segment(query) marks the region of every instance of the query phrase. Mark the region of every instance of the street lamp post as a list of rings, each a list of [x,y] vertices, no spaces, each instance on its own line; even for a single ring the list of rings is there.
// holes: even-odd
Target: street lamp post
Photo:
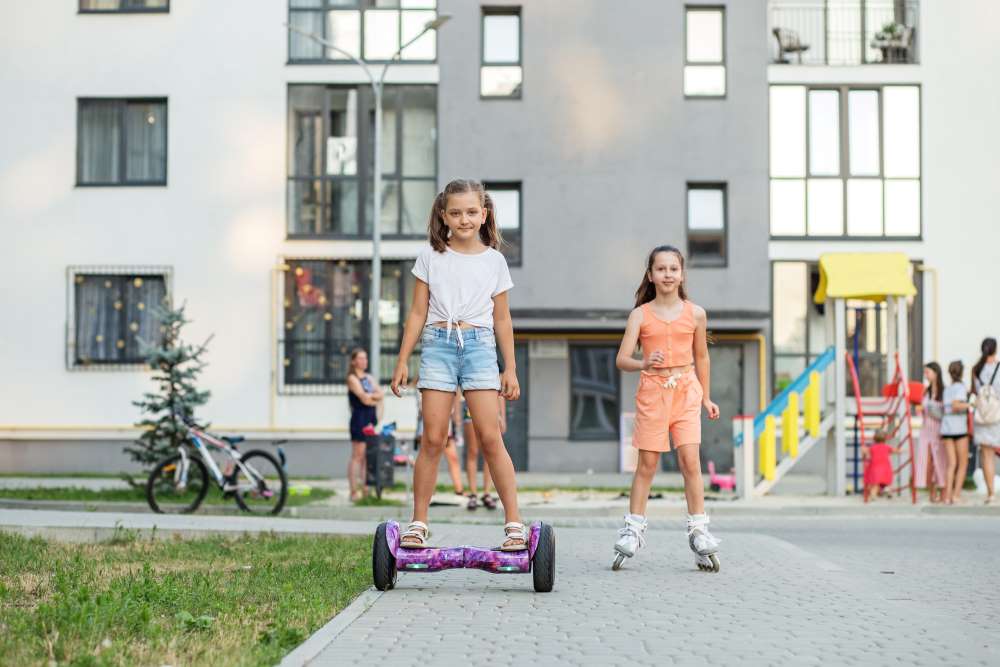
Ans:
[[[364,61],[323,38],[292,25],[285,24],[286,28],[318,43],[326,48],[345,56],[361,67],[369,79],[375,102],[374,155],[372,242],[373,240],[372,275],[369,308],[370,330],[370,366],[376,378],[381,378],[380,298],[381,294],[381,211],[380,206],[382,182],[382,111],[384,82],[387,70],[401,55],[403,51],[431,30],[437,30],[452,17],[448,14],[441,14],[426,23],[420,33],[401,46],[382,67],[377,78]]]

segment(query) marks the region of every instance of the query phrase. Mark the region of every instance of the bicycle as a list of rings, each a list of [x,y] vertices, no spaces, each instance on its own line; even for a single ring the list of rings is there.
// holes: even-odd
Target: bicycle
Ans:
[[[209,490],[209,473],[225,499],[232,498],[243,511],[253,513],[278,514],[286,503],[288,492],[287,476],[284,467],[284,455],[279,446],[280,461],[272,453],[262,450],[254,450],[244,453],[239,452],[236,445],[246,439],[242,436],[216,436],[198,427],[193,421],[179,418],[184,427],[187,440],[192,444],[200,458],[190,456],[187,443],[178,447],[178,453],[159,463],[150,474],[146,486],[146,498],[152,510],[157,513],[192,513],[201,505]],[[226,454],[230,459],[223,472],[211,455],[206,443]],[[282,440],[272,444],[287,442]]]

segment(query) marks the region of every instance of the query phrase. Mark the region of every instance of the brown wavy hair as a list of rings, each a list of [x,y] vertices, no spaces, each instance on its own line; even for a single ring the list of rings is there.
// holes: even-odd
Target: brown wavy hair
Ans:
[[[367,352],[364,348],[360,347],[354,347],[351,351],[349,356],[349,360],[348,371],[346,377],[348,380],[354,373],[354,369],[353,364],[358,355],[363,353],[367,354]]]
[[[442,191],[437,194],[432,205],[428,225],[429,242],[436,252],[445,252],[448,243],[449,229],[444,221],[443,216],[447,206],[449,196],[471,192],[479,193],[480,202],[486,212],[486,219],[479,231],[480,240],[487,246],[499,250],[503,242],[496,219],[496,210],[493,200],[487,192],[482,182],[470,179],[457,179],[448,183]]]
[[[651,301],[655,298],[656,294],[655,286],[650,279],[650,275],[656,256],[660,253],[665,252],[674,253],[678,257],[682,270],[685,271],[685,260],[683,254],[677,247],[669,245],[661,245],[654,248],[650,253],[647,259],[646,266],[643,278],[635,294],[635,307],[637,308],[646,303]],[[682,300],[687,300],[688,296],[682,279],[682,281],[678,287],[678,293]]]

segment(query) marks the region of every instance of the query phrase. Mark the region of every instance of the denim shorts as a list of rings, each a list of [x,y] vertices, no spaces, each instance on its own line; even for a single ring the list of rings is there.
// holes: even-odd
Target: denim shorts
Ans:
[[[461,329],[453,328],[450,333],[444,328],[425,326],[421,336],[421,355],[418,388],[454,392],[459,386],[464,390],[500,390],[500,384],[495,335],[493,331],[487,328]]]

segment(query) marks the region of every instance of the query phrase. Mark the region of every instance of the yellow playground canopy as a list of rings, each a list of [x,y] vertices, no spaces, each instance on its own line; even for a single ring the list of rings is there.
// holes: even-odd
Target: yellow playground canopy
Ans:
[[[912,281],[910,259],[903,253],[828,253],[821,256],[819,261],[820,281],[813,300],[819,304],[825,303],[827,297],[861,299],[880,302],[891,296],[911,296],[917,293]]]

